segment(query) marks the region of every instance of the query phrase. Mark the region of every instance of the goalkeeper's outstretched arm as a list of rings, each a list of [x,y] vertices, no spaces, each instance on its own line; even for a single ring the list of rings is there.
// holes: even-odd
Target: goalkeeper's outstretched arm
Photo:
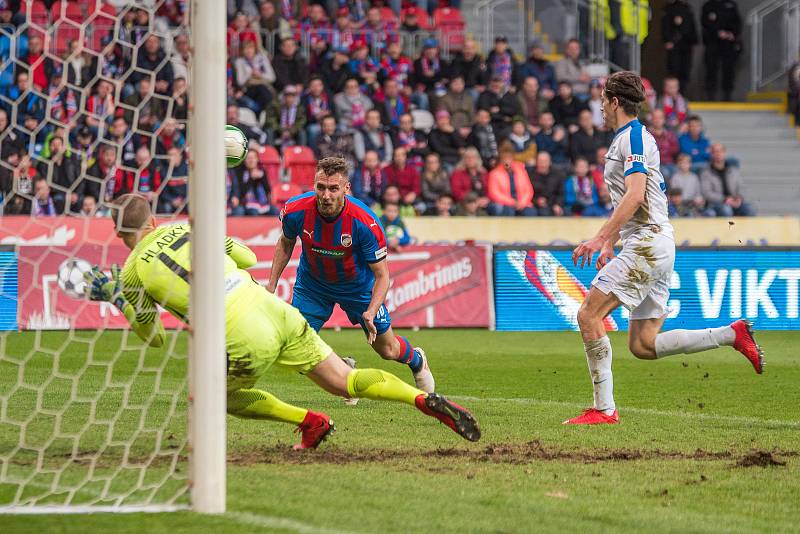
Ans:
[[[225,242],[226,254],[233,259],[240,269],[247,269],[256,264],[257,258],[254,252],[249,248],[231,237],[227,237]]]

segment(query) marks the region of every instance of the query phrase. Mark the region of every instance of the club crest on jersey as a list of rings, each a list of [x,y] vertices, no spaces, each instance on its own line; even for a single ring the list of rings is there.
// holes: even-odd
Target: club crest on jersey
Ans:
[[[342,234],[341,237],[341,245],[345,247],[350,247],[352,244],[352,236],[349,234]]]

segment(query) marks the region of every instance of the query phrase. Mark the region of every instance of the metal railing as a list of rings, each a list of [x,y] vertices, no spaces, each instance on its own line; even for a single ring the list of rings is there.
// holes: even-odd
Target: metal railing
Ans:
[[[747,19],[751,30],[750,39],[751,91],[758,91],[766,88],[786,75],[787,71],[800,56],[800,0],[768,0],[749,12]]]

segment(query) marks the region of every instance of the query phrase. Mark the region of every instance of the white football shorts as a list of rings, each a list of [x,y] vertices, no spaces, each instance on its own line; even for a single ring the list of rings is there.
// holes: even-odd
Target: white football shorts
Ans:
[[[672,236],[662,234],[659,226],[653,225],[643,227],[623,241],[621,252],[600,270],[591,284],[606,295],[613,293],[630,312],[630,320],[660,318],[668,314],[667,304],[669,297],[669,288],[675,260],[675,244]]]

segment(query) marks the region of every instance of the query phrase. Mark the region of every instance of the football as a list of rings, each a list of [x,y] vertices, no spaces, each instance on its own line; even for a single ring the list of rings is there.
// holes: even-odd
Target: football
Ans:
[[[230,125],[226,125],[225,130],[225,147],[227,168],[231,168],[236,167],[242,163],[246,156],[248,151],[248,139],[240,129]]]
[[[58,270],[57,281],[58,285],[63,292],[70,297],[76,299],[85,299],[85,294],[86,282],[84,278],[85,273],[91,271],[92,267],[90,263],[85,260],[76,258],[66,260],[60,264]]]

